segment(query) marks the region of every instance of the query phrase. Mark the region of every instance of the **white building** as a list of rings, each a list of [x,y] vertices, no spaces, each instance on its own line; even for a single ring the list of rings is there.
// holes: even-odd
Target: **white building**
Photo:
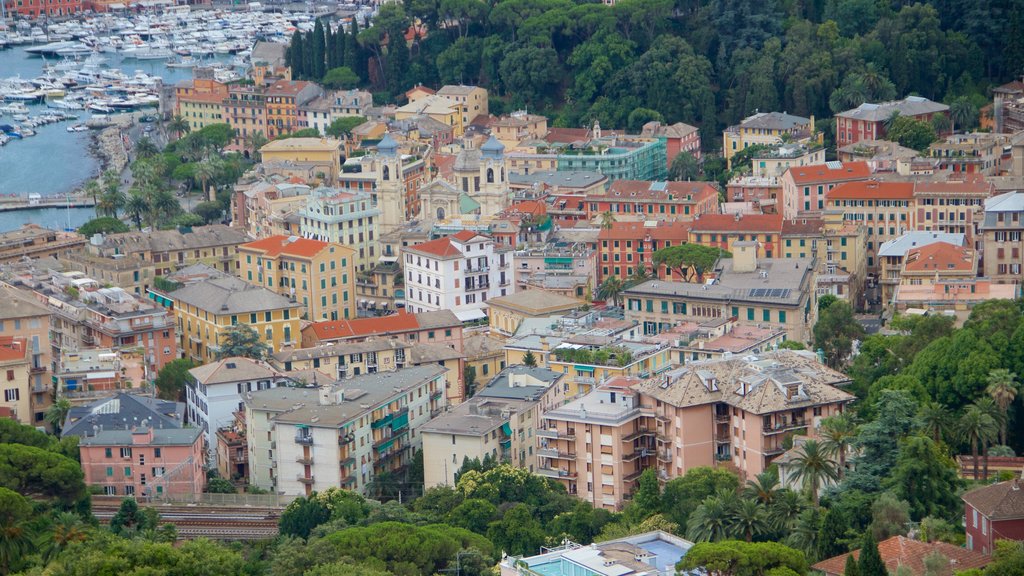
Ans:
[[[486,317],[487,299],[514,293],[512,251],[498,251],[492,238],[469,231],[463,231],[455,234],[409,247],[403,248],[406,283],[406,309],[411,312],[452,310],[461,321],[471,321]]]
[[[355,267],[359,271],[370,269],[377,260],[376,250],[379,243],[379,237],[377,233],[377,222],[380,212],[374,205],[371,195],[363,192],[339,190],[322,186],[313,190],[307,198],[306,206],[298,212],[301,218],[300,231],[302,237],[346,245],[356,251]]]
[[[248,392],[275,388],[291,381],[266,363],[240,357],[231,357],[188,370],[190,377],[186,390],[186,421],[203,430],[209,452],[209,463],[215,467],[217,462],[215,434],[218,428],[229,426],[234,420],[233,412],[244,410],[243,399]]]

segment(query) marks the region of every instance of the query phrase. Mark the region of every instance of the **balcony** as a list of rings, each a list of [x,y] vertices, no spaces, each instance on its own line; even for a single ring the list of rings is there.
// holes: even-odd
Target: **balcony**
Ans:
[[[354,441],[354,434],[350,433],[339,435],[338,442],[339,446],[344,446]]]
[[[543,438],[561,440],[575,440],[576,438],[574,431],[570,431],[570,433],[562,433],[555,429],[546,430],[544,429],[538,429],[536,432],[536,437]]]
[[[339,461],[339,468],[343,469],[349,466],[354,465],[356,461],[352,455],[348,457],[344,458]]]
[[[313,465],[314,461],[311,455],[307,457],[305,456],[300,456],[296,457],[296,462],[300,464],[308,466]]]
[[[443,394],[443,390],[438,389],[431,392],[429,398],[432,400],[436,400],[441,398]]]
[[[715,415],[715,423],[728,423],[730,419],[730,414],[726,413],[725,414],[717,413]]]
[[[770,434],[776,434],[781,433],[799,428],[808,427],[808,422],[804,419],[794,419],[786,422],[777,422],[773,424],[768,424],[763,427],[764,432]]]
[[[313,438],[310,434],[309,436],[300,434],[296,435],[294,439],[296,444],[307,446],[313,446]]]
[[[46,372],[47,368],[44,366],[33,366],[31,367],[30,368],[30,374],[40,374]]]
[[[307,477],[303,475],[298,475],[296,478],[297,481],[302,484],[311,485],[315,482],[315,478],[312,476]]]
[[[544,447],[539,449],[537,452],[538,455],[543,457],[559,459],[576,460],[576,454],[559,450],[555,448]]]
[[[673,456],[670,450],[658,450],[657,453],[657,460],[660,462],[664,462],[669,463],[673,461]]]
[[[538,475],[556,479],[569,480],[574,480],[577,478],[577,474],[568,470],[539,467],[536,472]]]
[[[630,442],[638,438],[646,436],[652,436],[656,433],[646,427],[639,427],[637,430],[623,437],[622,440],[624,442]]]
[[[655,455],[655,450],[648,448],[637,448],[632,453],[624,455],[622,459],[623,462],[630,462],[642,458],[649,457]]]
[[[597,380],[593,377],[579,376],[575,376],[574,381],[578,384],[585,384],[592,385],[596,384]]]
[[[350,485],[355,484],[357,478],[353,475],[347,475],[342,477],[340,483],[342,487]]]
[[[639,478],[644,471],[643,467],[638,469],[628,474],[623,477],[624,482],[630,482],[635,480]]]
[[[430,411],[430,416],[431,418],[435,418],[442,414],[444,410],[441,408],[435,408]]]
[[[765,448],[764,453],[763,451],[764,456],[769,457],[779,455],[787,451],[780,445],[778,446]]]

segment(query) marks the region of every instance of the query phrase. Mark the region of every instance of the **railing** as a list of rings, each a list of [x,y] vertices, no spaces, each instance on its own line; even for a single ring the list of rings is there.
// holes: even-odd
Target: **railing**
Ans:
[[[429,398],[432,400],[440,399],[443,395],[443,391],[441,390],[436,390],[432,392],[431,391]]]
[[[537,474],[542,476],[559,479],[566,479],[571,480],[577,478],[577,474],[566,470],[541,467],[537,469]]]
[[[297,444],[309,446],[313,445],[313,436],[296,435],[294,439]]]
[[[439,416],[444,410],[441,408],[435,408],[430,411],[430,416],[431,418],[435,418]]]
[[[549,458],[564,459],[576,460],[576,453],[565,452],[554,448],[542,448],[537,451],[537,455]]]
[[[773,425],[764,425],[763,430],[768,433],[777,433],[798,428],[806,427],[808,424],[805,419],[796,419],[786,422],[777,422]]]
[[[656,456],[658,461],[663,462],[673,462],[673,456],[670,450],[658,450]]]
[[[596,384],[597,380],[594,377],[576,376],[575,375],[574,380],[577,384],[589,384],[591,385]]]
[[[354,441],[354,434],[350,433],[339,436],[338,441],[339,446],[344,446]]]
[[[311,476],[307,477],[303,475],[298,475],[296,478],[297,481],[303,484],[313,484],[315,481],[315,477]]]
[[[726,413],[727,414],[715,413],[715,421],[718,423],[728,423],[730,419],[730,414]]]
[[[307,457],[303,456],[298,456],[295,461],[300,464],[307,465],[313,465],[314,461],[312,456]]]
[[[556,439],[571,440],[575,440],[576,438],[574,434],[565,434],[561,433],[557,430],[552,430],[538,429],[536,432],[536,436],[541,438]]]
[[[646,436],[652,436],[656,433],[646,427],[639,427],[637,430],[623,437],[622,440],[624,442],[629,442],[641,437]]]

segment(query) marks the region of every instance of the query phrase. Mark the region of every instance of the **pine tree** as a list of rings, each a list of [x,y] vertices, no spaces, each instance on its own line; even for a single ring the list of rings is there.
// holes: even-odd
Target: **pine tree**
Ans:
[[[314,80],[318,81],[324,76],[325,70],[325,56],[326,52],[325,41],[326,39],[322,19],[317,19],[315,25],[313,32],[312,68],[310,72]]]
[[[855,557],[851,554],[847,556],[847,558],[843,576],[860,576],[859,566]]]
[[[859,557],[859,576],[888,576],[888,572],[880,556],[876,542],[870,530],[867,530],[865,534]]]

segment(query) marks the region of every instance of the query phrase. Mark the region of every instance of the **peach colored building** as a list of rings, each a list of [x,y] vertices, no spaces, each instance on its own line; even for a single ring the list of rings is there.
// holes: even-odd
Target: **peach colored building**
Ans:
[[[449,310],[432,311],[413,314],[403,311],[388,316],[342,320],[315,322],[306,325],[301,332],[301,344],[304,349],[342,341],[361,342],[373,337],[383,337],[411,342],[440,343],[448,345],[460,353],[463,348],[463,323]]]
[[[202,430],[198,428],[156,429],[146,426],[144,422],[129,430],[102,430],[80,440],[80,459],[86,485],[101,487],[105,495],[148,497],[184,496],[201,493],[205,485],[205,456]]]

